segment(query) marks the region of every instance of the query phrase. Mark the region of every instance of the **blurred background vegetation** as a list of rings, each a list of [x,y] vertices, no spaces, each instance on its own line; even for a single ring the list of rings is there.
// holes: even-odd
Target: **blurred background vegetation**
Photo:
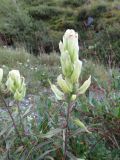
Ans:
[[[21,46],[21,45],[27,49],[27,51],[37,55],[41,53],[49,53],[53,51],[59,51],[58,44],[65,30],[69,28],[75,29],[79,34],[79,42],[81,51],[80,56],[82,58],[92,58],[109,65],[110,66],[114,66],[119,65],[120,59],[120,17],[120,5],[119,0],[66,0],[5,0],[1,0],[0,9],[0,45],[9,45],[15,47]]]

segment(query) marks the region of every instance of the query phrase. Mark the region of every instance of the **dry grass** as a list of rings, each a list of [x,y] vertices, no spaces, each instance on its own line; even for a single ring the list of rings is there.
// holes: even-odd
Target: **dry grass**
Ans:
[[[48,54],[39,54],[41,55],[37,58],[39,59],[41,64],[44,64],[48,66],[54,66],[59,64],[59,55],[55,52]]]
[[[17,62],[21,63],[25,63],[27,60],[28,59],[30,58],[30,54],[29,54],[22,48],[18,49],[6,48],[0,48],[0,64],[10,66],[14,66]]]

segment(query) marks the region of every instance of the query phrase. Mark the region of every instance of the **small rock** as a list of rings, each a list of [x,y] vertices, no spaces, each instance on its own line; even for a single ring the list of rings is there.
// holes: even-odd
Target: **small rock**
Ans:
[[[86,26],[89,27],[93,24],[94,20],[94,18],[90,16],[89,16],[87,20],[87,22]]]

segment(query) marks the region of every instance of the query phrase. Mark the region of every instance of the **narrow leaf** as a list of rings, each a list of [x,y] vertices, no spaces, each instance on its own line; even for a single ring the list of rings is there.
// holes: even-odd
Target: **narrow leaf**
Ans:
[[[41,135],[42,138],[50,138],[54,136],[62,131],[62,129],[58,128],[57,129],[53,129],[48,132],[48,133]]]
[[[73,120],[75,124],[76,125],[80,127],[81,128],[85,129],[86,132],[90,133],[92,132],[88,131],[87,127],[82,123],[84,122],[82,122],[77,118]]]

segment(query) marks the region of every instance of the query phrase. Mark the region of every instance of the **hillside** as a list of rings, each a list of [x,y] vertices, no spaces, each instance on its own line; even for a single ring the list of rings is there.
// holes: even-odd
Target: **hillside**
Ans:
[[[43,52],[51,53],[54,50],[58,51],[58,43],[62,36],[64,31],[69,28],[75,29],[79,34],[79,41],[81,48],[81,57],[85,58],[92,57],[97,60],[102,61],[112,66],[119,65],[120,57],[120,29],[120,2],[117,0],[107,0],[103,1],[99,0],[75,0],[71,1],[67,0],[25,0],[13,0],[12,2],[9,0],[1,0],[0,11],[0,34],[1,44],[19,46],[21,45],[26,47],[28,51],[37,54]]]

